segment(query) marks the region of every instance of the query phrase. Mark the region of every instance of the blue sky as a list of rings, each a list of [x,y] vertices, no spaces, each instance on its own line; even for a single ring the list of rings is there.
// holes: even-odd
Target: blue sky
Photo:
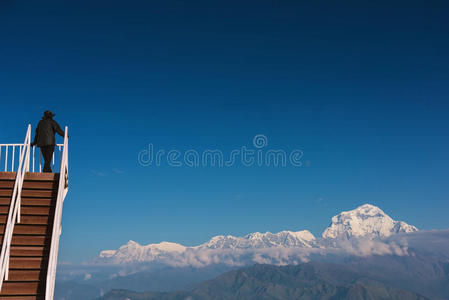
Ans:
[[[422,229],[448,228],[449,193],[448,189],[449,75],[448,5],[441,0],[418,5],[414,2],[376,3],[360,1],[353,2],[233,1],[78,1],[41,1],[37,3],[3,0],[0,6],[0,99],[1,103],[0,142],[23,141],[26,123],[35,126],[44,110],[54,110],[58,123],[70,126],[70,189],[64,209],[60,259],[73,262],[90,260],[101,250],[117,248],[131,239],[143,244],[169,241],[195,246],[218,234],[243,235],[250,232],[308,229],[319,236],[333,215],[365,203],[378,205],[394,218],[403,220]],[[196,150],[219,149],[226,153],[242,146],[251,147],[255,134],[264,134],[269,139],[267,149],[303,150],[303,167],[247,167],[238,164],[229,168],[203,167],[139,166],[137,154],[151,143],[158,149]]]

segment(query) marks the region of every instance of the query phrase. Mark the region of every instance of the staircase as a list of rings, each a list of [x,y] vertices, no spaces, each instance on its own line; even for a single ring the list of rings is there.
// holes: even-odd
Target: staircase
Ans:
[[[22,187],[21,222],[15,225],[12,238],[8,280],[4,281],[0,294],[0,299],[15,299],[25,300],[44,299],[49,253],[53,225],[59,174],[49,173],[26,173]],[[16,174],[15,172],[0,172],[0,228],[2,240],[12,195]]]
[[[64,147],[60,164],[60,173],[39,173],[29,172],[31,161],[34,169],[34,157],[30,158],[30,154],[36,152],[29,146],[31,127],[29,126],[25,143],[19,146],[19,162],[15,172],[8,170],[14,170],[14,151],[9,156],[12,160],[11,166],[8,165],[8,153],[5,158],[5,172],[0,172],[0,245],[2,245],[0,263],[0,300],[12,299],[10,300],[53,300],[59,242],[61,230],[62,204],[67,192],[68,172],[68,157],[67,128],[63,146],[59,144],[59,148]],[[7,144],[0,144],[0,155],[2,147]]]

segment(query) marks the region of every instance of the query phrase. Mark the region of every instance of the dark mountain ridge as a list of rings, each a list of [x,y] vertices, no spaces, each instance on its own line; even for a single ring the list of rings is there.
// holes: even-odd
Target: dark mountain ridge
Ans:
[[[158,293],[147,292],[139,293],[123,290],[113,290],[98,299],[105,300],[115,300],[136,299],[145,300],[164,299],[168,300],[183,299],[199,300],[214,299],[263,299],[369,299],[396,299],[400,300],[429,299],[417,293],[403,289],[394,287],[371,278],[363,274],[354,271],[342,265],[326,263],[318,263],[314,262],[293,266],[256,265],[228,272],[205,282],[190,291],[180,292]]]

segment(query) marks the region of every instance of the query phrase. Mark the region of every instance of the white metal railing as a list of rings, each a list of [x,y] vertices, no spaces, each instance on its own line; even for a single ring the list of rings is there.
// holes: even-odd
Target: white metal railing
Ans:
[[[20,156],[23,150],[24,145],[16,143],[14,144],[0,144],[0,171],[8,171],[15,172],[18,168],[19,161],[15,159],[16,155]],[[35,172],[42,172],[43,165],[43,161],[42,154],[36,145],[31,148],[30,156],[29,167],[28,171]],[[61,165],[61,160],[62,150],[63,144],[56,144],[54,152],[52,158],[52,169],[56,172],[60,170],[55,169],[55,165],[57,167]]]
[[[25,174],[29,170],[30,153],[31,125],[28,125],[27,131],[24,143],[19,145],[19,162],[17,168],[17,172],[12,195],[8,216],[4,233],[0,257],[0,290],[4,280],[8,280],[8,275],[10,256],[11,242],[15,223],[20,221],[20,217],[21,195],[23,182]],[[12,160],[14,163],[14,150],[12,153]],[[6,162],[8,161],[6,156]]]
[[[63,202],[68,191],[68,127],[65,127],[65,131],[63,148],[59,176],[58,192],[57,196],[51,241],[47,274],[46,287],[45,300],[53,300],[58,254],[59,242],[61,231],[61,225]]]

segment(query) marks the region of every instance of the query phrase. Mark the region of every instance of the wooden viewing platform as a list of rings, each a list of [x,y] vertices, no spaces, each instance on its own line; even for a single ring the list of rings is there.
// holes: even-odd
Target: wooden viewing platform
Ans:
[[[4,166],[4,170],[0,170],[0,241],[1,245],[0,262],[0,300],[37,300],[53,300],[61,229],[63,203],[68,191],[68,128],[65,126],[64,143],[56,145],[59,152],[59,164],[55,165],[55,155],[53,154],[51,169],[60,171],[57,173],[34,173],[35,169],[41,171],[42,167],[38,152],[35,146],[31,146],[31,125],[28,125],[25,139],[22,144],[0,144],[0,166]]]

